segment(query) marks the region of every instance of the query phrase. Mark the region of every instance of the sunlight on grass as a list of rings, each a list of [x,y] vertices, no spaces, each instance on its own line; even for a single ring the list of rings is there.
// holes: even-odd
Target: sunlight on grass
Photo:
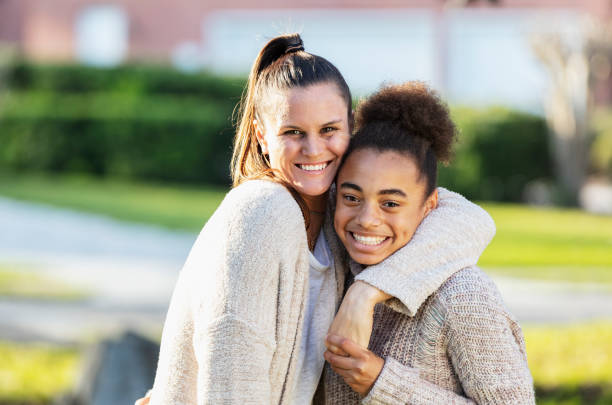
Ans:
[[[524,328],[528,361],[538,393],[538,404],[551,405],[595,404],[600,405],[612,403],[612,323],[603,322],[560,326],[530,326]]]
[[[87,298],[88,294],[60,281],[50,279],[28,271],[21,271],[0,266],[0,297],[35,299],[70,300],[78,300]]]
[[[76,377],[79,354],[77,350],[68,348],[62,348],[45,345],[21,344],[0,341],[0,392],[0,403],[48,404],[56,396],[72,387]]]
[[[139,183],[117,180],[104,180],[80,176],[28,176],[0,176],[0,194],[8,197],[39,202],[58,206],[107,215],[118,219],[164,226],[171,228],[199,231],[220,203],[227,190],[218,187],[202,186],[177,186]]]
[[[612,323],[595,323],[564,326],[530,326],[524,328],[529,365],[536,384],[544,386],[562,385],[569,386],[612,383]]]
[[[558,281],[578,283],[586,283],[597,284],[601,287],[608,289],[612,289],[612,267],[593,267],[571,266],[522,266],[520,267],[486,267],[485,271],[490,274],[511,277],[535,279],[545,281]]]
[[[599,216],[572,209],[545,209],[516,205],[494,204],[482,204],[496,222],[497,233],[494,239],[481,258],[480,263],[483,267],[520,266],[566,266],[589,267],[607,267],[612,269],[612,216]]]

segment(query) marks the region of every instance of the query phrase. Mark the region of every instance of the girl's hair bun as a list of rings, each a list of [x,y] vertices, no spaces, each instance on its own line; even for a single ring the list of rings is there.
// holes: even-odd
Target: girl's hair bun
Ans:
[[[451,119],[447,105],[440,98],[437,93],[422,82],[416,81],[412,81],[397,85],[386,86],[359,104],[356,114],[355,123],[357,131],[376,123],[386,124],[399,129],[400,136],[420,137],[429,144],[438,160],[444,162],[449,162],[451,155],[452,145],[457,133],[456,127]]]

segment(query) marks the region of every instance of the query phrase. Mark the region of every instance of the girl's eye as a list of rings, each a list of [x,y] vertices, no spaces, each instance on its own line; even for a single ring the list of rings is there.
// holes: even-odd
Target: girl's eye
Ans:
[[[356,196],[348,194],[344,194],[342,197],[346,202],[351,203],[358,203],[359,201],[359,200]]]
[[[322,132],[325,133],[330,133],[336,130],[336,128],[334,127],[326,127],[322,129]]]
[[[383,203],[383,206],[387,208],[392,208],[399,207],[399,203],[398,203],[394,201],[387,201]]]

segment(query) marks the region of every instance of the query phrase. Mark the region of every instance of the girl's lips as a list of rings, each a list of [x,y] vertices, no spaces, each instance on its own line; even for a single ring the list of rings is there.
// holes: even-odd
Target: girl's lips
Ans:
[[[376,251],[387,244],[392,239],[387,236],[370,236],[362,235],[352,232],[348,231],[349,239],[351,243],[357,250],[362,251],[367,253],[371,253]]]

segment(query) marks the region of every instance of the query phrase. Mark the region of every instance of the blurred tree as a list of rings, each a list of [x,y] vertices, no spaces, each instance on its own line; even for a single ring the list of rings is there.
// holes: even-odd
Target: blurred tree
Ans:
[[[573,202],[577,201],[577,196],[581,187],[585,181],[589,164],[589,147],[592,140],[589,125],[592,111],[594,87],[599,80],[607,79],[610,74],[610,64],[612,60],[612,29],[610,25],[594,19],[585,19],[580,30],[580,39],[575,35],[565,35],[560,32],[537,33],[532,36],[531,45],[536,55],[544,65],[550,76],[550,91],[545,102],[546,117],[551,137],[551,145],[557,180],[565,191],[569,192]]]

